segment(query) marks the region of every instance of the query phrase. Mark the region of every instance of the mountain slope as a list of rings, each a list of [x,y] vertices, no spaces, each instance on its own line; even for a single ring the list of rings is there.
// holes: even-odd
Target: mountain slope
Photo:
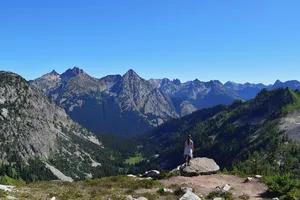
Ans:
[[[271,91],[265,89],[260,92],[256,98],[247,102],[235,101],[232,105],[226,106],[218,106],[211,108],[207,108],[196,112],[183,118],[169,121],[153,130],[145,136],[141,138],[144,156],[150,156],[156,154],[161,154],[157,160],[163,169],[171,169],[177,166],[183,162],[183,144],[186,139],[188,134],[191,134],[196,147],[195,156],[210,157],[214,159],[221,167],[231,169],[236,166],[242,171],[249,173],[258,173],[267,175],[282,170],[293,173],[300,178],[300,170],[294,166],[299,166],[300,162],[300,146],[292,141],[286,138],[284,132],[292,124],[297,125],[297,120],[292,120],[295,118],[300,118],[299,112],[295,112],[300,108],[300,93],[286,89],[278,89]],[[285,134],[296,141],[300,141],[300,136],[299,132],[292,131],[297,129],[292,129]],[[286,124],[286,118],[293,118],[287,122]],[[281,167],[276,163],[281,162]],[[260,159],[258,163],[258,156]]]
[[[107,76],[100,79],[93,78],[77,67],[68,70],[57,78],[56,87],[50,87],[44,91],[54,99],[56,103],[64,108],[71,118],[95,133],[103,133],[125,135],[133,135],[150,130],[151,128],[161,124],[170,118],[179,117],[173,108],[173,104],[167,95],[165,95],[158,89],[154,87],[147,81],[138,76],[133,70],[129,70],[124,76],[117,75]],[[45,89],[42,83],[46,82],[50,75],[46,75],[33,81],[32,84],[42,89]],[[53,84],[47,84],[52,86]],[[52,79],[50,78],[50,83]]]
[[[71,120],[64,111],[60,108],[39,90],[31,85],[21,77],[16,74],[0,71],[0,161],[5,165],[12,166],[26,181],[32,181],[42,179],[53,178],[53,175],[64,180],[69,180],[87,177],[96,177],[103,176],[107,168],[114,169],[109,163],[113,163],[109,159],[110,153],[93,134]],[[33,171],[29,169],[40,167],[40,170]],[[47,177],[40,174],[42,168]],[[37,162],[40,166],[35,166]]]

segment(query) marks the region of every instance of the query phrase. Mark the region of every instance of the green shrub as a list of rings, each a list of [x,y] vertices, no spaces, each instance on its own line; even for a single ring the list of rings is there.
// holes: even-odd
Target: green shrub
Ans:
[[[294,190],[300,187],[300,181],[296,179],[293,179],[290,174],[284,174],[282,175],[277,175],[265,178],[265,181],[268,187],[268,193],[269,193],[275,196],[283,197],[288,194],[292,192],[293,193],[298,192]]]
[[[300,188],[293,188],[288,194],[283,197],[284,200],[299,200],[300,198]]]
[[[162,171],[157,179],[161,179],[159,180],[163,179],[167,179],[175,176],[179,176],[181,174],[178,172],[168,172]]]
[[[161,188],[157,190],[157,193],[161,195],[165,195],[164,189],[162,188]]]
[[[179,196],[180,196],[184,195],[184,193],[181,188],[176,188],[174,191],[174,195]]]
[[[6,196],[6,192],[4,190],[0,189],[0,198],[5,198]]]
[[[244,194],[240,196],[239,195],[239,199],[244,200],[249,200],[250,198],[248,195]]]
[[[13,179],[5,175],[6,176],[0,176],[0,184],[6,185],[19,186],[24,186],[26,184],[25,181],[24,181],[21,179],[15,180],[17,179]]]

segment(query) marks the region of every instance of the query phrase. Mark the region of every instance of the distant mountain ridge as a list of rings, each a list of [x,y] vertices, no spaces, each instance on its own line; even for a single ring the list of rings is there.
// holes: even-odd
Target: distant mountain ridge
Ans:
[[[76,67],[68,70],[64,73],[60,75],[53,73],[47,74],[31,82],[34,85],[38,87],[53,98],[57,104],[64,108],[71,118],[95,133],[103,133],[127,135],[132,135],[144,132],[155,126],[159,125],[170,118],[174,118],[178,117],[171,100],[168,95],[166,95],[147,81],[138,76],[133,70],[129,70],[125,75],[111,75],[98,79],[91,77],[82,70]]]
[[[220,104],[231,104],[235,99],[248,100],[253,98],[258,94],[261,89],[273,89],[281,87],[288,87],[295,90],[300,88],[300,83],[297,81],[288,81],[284,83],[277,80],[274,85],[253,84],[247,83],[243,84],[239,84],[232,82],[227,82],[224,84],[217,80],[205,82],[198,80],[188,81],[183,83],[178,79],[171,80],[166,78],[145,80],[132,70],[130,70],[123,75],[111,75],[101,78],[95,78],[87,74],[81,69],[74,67],[73,69],[69,69],[61,75],[54,70],[50,73],[46,74],[30,82],[41,89],[47,94],[53,98],[57,104],[63,107],[72,119],[96,133],[103,133],[125,135],[132,135],[139,134],[159,125],[171,118],[175,118],[190,114],[196,110],[214,106]]]

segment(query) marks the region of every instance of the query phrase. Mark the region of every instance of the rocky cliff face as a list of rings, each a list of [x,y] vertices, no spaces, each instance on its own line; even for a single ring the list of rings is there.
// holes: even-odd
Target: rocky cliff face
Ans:
[[[21,77],[15,74],[1,71],[0,76],[0,161],[8,164],[16,161],[16,159],[20,159],[25,163],[30,159],[34,158],[42,160],[45,164],[45,167],[52,171],[53,174],[64,180],[70,180],[80,178],[97,176],[103,169],[102,162],[108,162],[108,158],[109,150],[105,149],[95,135],[71,120],[67,115],[64,110],[59,107],[49,98],[38,89],[34,87]],[[36,81],[44,86],[56,87],[59,76],[55,73],[51,73]],[[44,82],[46,78],[52,80]]]
[[[34,80],[32,84],[42,89],[55,100],[57,104],[63,107],[72,119],[96,133],[103,133],[127,135],[132,135],[144,132],[162,123],[170,118],[179,117],[174,109],[171,99],[147,81],[138,76],[133,70],[129,70],[124,76],[117,75],[113,75],[98,79],[92,77],[76,67],[68,70],[57,78],[58,82],[55,87],[50,87],[46,90],[44,85],[52,85],[50,77],[49,84],[45,84],[50,75],[46,75],[39,79]]]

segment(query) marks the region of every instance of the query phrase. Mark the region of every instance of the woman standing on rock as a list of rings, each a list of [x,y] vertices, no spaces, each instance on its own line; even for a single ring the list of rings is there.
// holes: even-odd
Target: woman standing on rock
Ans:
[[[184,153],[186,164],[187,165],[191,164],[190,163],[190,161],[193,157],[194,148],[194,144],[192,140],[191,139],[191,135],[188,135],[188,138],[186,142],[185,140],[184,147]]]

